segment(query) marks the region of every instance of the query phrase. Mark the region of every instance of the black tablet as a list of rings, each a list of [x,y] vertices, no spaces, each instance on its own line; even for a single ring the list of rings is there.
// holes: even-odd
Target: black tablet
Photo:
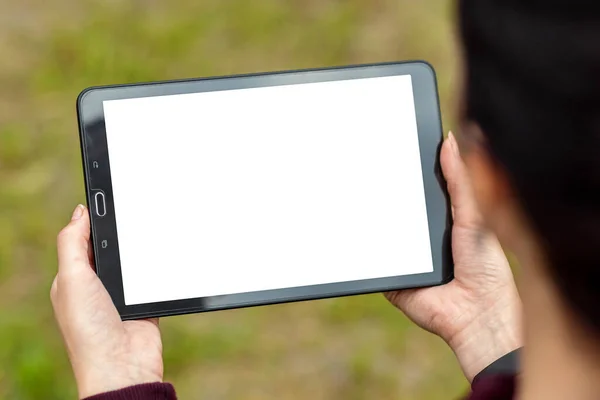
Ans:
[[[425,61],[354,66],[90,88],[80,94],[77,104],[87,199],[90,211],[93,248],[97,272],[124,319],[160,316],[443,284],[452,278],[453,269],[450,251],[450,216],[447,196],[438,161],[442,134],[435,73]]]

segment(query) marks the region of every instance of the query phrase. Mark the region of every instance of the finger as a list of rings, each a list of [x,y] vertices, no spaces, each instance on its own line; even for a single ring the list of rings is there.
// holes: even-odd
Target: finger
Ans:
[[[406,289],[402,290],[388,292],[385,292],[384,295],[388,300],[392,304],[401,309],[405,309],[416,289]]]
[[[480,223],[480,216],[472,190],[467,171],[461,158],[459,148],[454,136],[451,131],[443,144],[440,158],[443,173],[446,180],[454,215],[454,223],[458,225],[474,225]]]
[[[57,295],[58,289],[58,281],[57,277],[55,277],[52,283],[50,291],[50,297],[52,302],[54,303],[55,300]]]
[[[66,227],[62,229],[57,238],[58,254],[59,274],[68,274],[79,271],[84,268],[90,269],[88,254],[90,230],[89,216],[85,207],[79,204],[74,211],[70,222]]]
[[[88,240],[87,248],[87,252],[88,260],[89,264],[94,271],[95,273],[96,271],[95,262],[93,248],[89,242]]]

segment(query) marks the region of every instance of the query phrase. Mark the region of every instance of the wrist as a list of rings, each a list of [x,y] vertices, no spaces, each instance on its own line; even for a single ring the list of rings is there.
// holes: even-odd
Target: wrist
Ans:
[[[463,329],[452,336],[447,342],[455,354],[464,373],[469,382],[480,372],[499,358],[523,346],[521,334],[521,322],[520,301],[516,295],[515,298],[502,304],[490,308],[482,313]]]
[[[103,393],[119,390],[128,387],[148,383],[159,383],[163,381],[160,376],[134,368],[123,368],[115,367],[108,369],[97,369],[92,367],[80,373],[75,374],[79,398],[82,399]]]

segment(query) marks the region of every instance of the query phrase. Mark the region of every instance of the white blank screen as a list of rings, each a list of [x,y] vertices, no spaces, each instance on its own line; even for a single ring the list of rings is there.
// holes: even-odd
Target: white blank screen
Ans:
[[[105,101],[104,110],[125,301],[127,305],[414,274],[433,271],[411,79],[409,75]]]

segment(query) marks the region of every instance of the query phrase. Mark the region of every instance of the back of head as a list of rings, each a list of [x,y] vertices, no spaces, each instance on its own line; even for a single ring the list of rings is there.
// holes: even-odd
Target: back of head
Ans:
[[[459,0],[460,26],[466,62],[466,118],[479,124],[485,136],[486,145],[493,158],[506,172],[511,183],[548,259],[550,272],[568,306],[578,314],[578,318],[600,334],[600,185],[600,0]]]

